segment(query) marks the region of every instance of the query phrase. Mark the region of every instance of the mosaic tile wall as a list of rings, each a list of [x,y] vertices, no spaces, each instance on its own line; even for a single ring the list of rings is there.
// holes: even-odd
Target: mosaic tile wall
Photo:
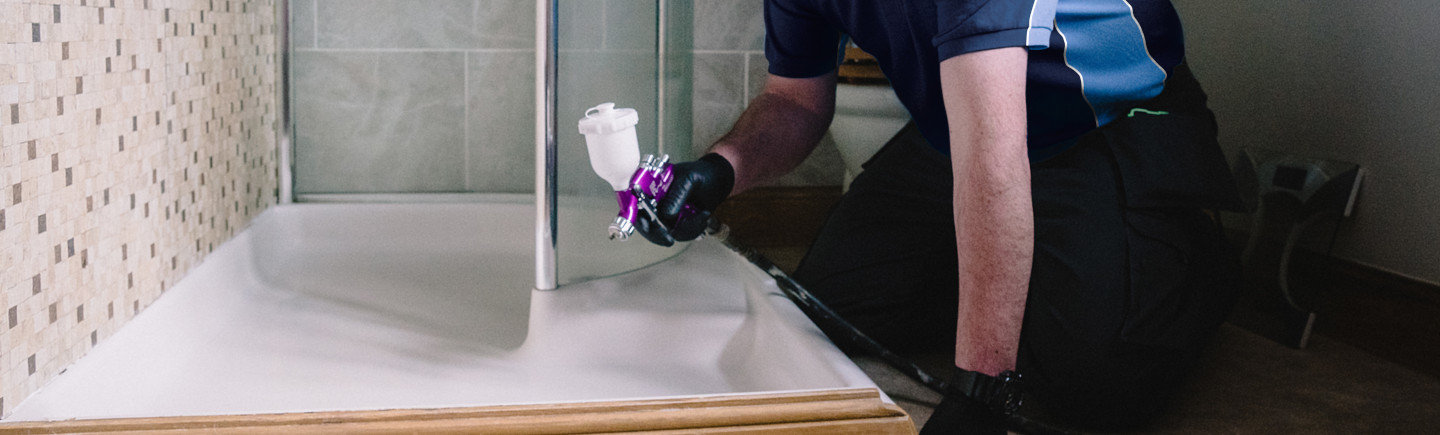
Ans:
[[[277,54],[275,0],[0,0],[0,208],[0,396],[1,416],[144,309],[217,246],[243,228],[251,218],[276,202]]]

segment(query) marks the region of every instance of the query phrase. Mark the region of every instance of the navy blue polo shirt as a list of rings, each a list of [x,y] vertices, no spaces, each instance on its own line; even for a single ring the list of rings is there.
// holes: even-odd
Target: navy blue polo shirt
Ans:
[[[842,33],[875,58],[930,145],[945,153],[949,152],[948,124],[939,81],[939,61],[966,53],[1002,47],[1028,47],[1027,98],[1030,158],[1033,162],[1058,153],[1072,145],[1079,136],[1127,114],[1136,104],[1160,94],[1169,73],[1184,59],[1183,37],[1178,15],[1169,0],[765,0],[766,52],[770,74],[794,78],[818,77],[836,69]]]

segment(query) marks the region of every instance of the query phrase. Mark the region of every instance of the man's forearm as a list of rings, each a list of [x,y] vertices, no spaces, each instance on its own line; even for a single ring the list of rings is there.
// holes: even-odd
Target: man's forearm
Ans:
[[[957,367],[993,375],[1014,368],[1032,264],[1034,232],[1026,142],[1025,81],[1026,53],[1021,48],[1007,48],[966,54],[941,62],[942,84],[950,126],[959,281],[956,362]]]
[[[792,79],[770,76],[764,91],[750,103],[730,132],[720,139],[710,150],[725,157],[735,170],[735,181],[732,193],[738,193],[769,180],[783,175],[800,165],[823,136],[828,128],[834,113],[834,73],[826,76],[809,79]]]

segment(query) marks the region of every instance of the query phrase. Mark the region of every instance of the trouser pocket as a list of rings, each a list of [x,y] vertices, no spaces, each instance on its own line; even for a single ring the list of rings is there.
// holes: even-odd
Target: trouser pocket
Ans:
[[[1177,67],[1160,95],[1137,106],[1127,116],[1119,118],[1098,130],[1108,143],[1120,178],[1123,202],[1127,207],[1152,209],[1169,208],[1198,208],[1242,211],[1246,205],[1241,201],[1232,175],[1217,141],[1217,128],[1214,115],[1204,104],[1205,96],[1183,64]]]
[[[1126,314],[1122,325],[1121,338],[1134,344],[1190,350],[1203,343],[1229,315],[1239,291],[1240,273],[1238,261],[1216,225],[1198,209],[1125,209],[1128,273]]]

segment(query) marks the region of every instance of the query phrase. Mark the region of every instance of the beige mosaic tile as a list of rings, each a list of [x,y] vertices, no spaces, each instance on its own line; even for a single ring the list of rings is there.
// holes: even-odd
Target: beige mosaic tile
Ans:
[[[6,272],[0,279],[0,417],[135,316],[208,254],[276,200],[276,127],[279,119],[275,0],[8,0],[0,4],[0,124],[0,265]]]

